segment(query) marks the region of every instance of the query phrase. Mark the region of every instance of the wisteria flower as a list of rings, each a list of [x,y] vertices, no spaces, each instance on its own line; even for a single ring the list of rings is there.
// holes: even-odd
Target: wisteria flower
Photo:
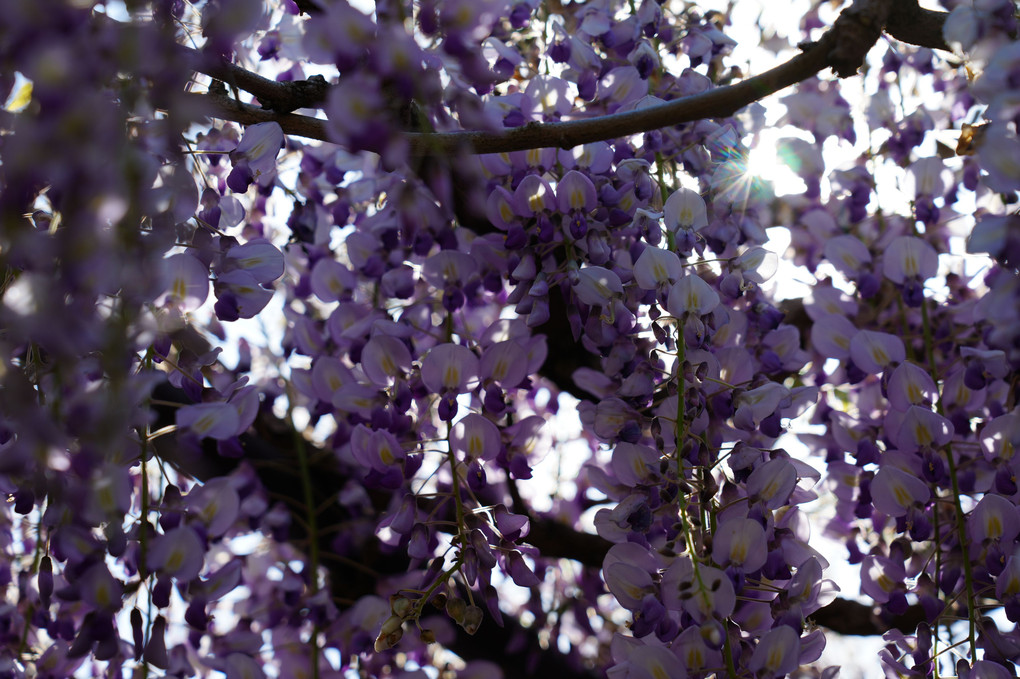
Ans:
[[[866,330],[860,330],[851,338],[849,351],[850,357],[858,368],[868,374],[876,375],[882,372],[889,366],[894,366],[906,359],[906,352],[902,340],[898,337],[889,333],[885,333]]]
[[[149,569],[175,578],[182,582],[190,581],[197,577],[203,566],[205,550],[201,540],[193,528],[186,526],[179,526],[157,537],[152,543],[149,549],[146,564]]]
[[[892,517],[904,516],[913,507],[926,503],[931,498],[931,492],[927,484],[920,479],[896,467],[884,465],[876,474],[871,483],[870,490],[874,505],[877,510]]]
[[[193,311],[202,305],[208,296],[210,284],[208,267],[192,255],[188,253],[178,253],[163,260],[165,283],[165,292],[157,301],[157,305],[168,304],[174,304],[183,311]]]
[[[938,255],[932,246],[925,241],[915,236],[901,236],[894,239],[887,247],[883,254],[883,272],[886,278],[903,287],[905,301],[911,306],[919,306],[923,298],[923,284],[938,272]]]
[[[760,523],[752,519],[735,517],[722,522],[713,534],[713,561],[722,566],[734,565],[748,572],[756,571],[765,564],[767,556],[767,546],[765,532]]]

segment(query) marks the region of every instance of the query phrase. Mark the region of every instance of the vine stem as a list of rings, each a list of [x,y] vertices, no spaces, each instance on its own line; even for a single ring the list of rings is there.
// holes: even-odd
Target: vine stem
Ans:
[[[460,541],[462,550],[466,545],[466,537],[464,531],[465,524],[464,517],[464,509],[460,491],[460,481],[457,469],[457,460],[450,442],[448,433],[447,442],[447,459],[449,464],[452,477],[452,490],[455,503],[457,526],[457,539]],[[452,432],[452,425],[447,429]]]
[[[292,434],[301,477],[302,489],[309,536],[309,558],[311,571],[309,581],[313,596],[319,592],[319,565],[320,561],[317,522],[310,468],[305,442],[303,437],[294,424],[293,413],[294,393],[289,393],[287,415]],[[312,679],[320,679],[319,664],[320,649],[319,642],[320,629],[319,623],[313,623],[312,646],[313,655],[312,662]]]
[[[963,559],[969,626],[968,634],[971,658],[976,658],[976,639],[975,604],[973,574],[964,521],[964,513],[960,497],[958,474],[951,444],[947,444],[945,448],[952,489],[957,535]],[[933,337],[927,305],[927,300],[922,300],[921,309],[925,350],[931,376],[937,385],[938,380],[934,354]],[[944,414],[941,393],[935,403],[937,411],[940,415]]]
[[[682,486],[685,479],[685,466],[683,462],[683,444],[687,434],[685,408],[686,383],[684,373],[684,365],[686,361],[686,343],[683,333],[682,323],[678,322],[677,327],[677,408],[675,428],[679,518],[692,565],[700,596],[704,595],[707,589],[701,575],[694,537],[690,526],[687,496],[683,495]],[[723,625],[724,645],[728,676],[733,679],[737,676],[733,660],[727,625]]]

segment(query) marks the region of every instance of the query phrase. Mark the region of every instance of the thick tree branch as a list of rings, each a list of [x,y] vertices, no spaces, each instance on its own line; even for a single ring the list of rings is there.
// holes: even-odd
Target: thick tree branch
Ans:
[[[921,8],[916,0],[901,0],[892,3],[885,29],[888,34],[899,41],[928,48],[950,51],[950,47],[946,43],[943,36],[943,29],[948,13],[940,11]]]
[[[885,28],[898,40],[946,50],[941,31],[947,13],[921,9],[915,0],[857,0],[852,6],[844,10],[831,29],[818,41],[805,46],[805,51],[781,65],[741,82],[644,109],[563,122],[535,123],[504,131],[463,131],[429,134],[405,133],[411,152],[417,156],[433,153],[449,154],[466,150],[476,153],[497,153],[548,147],[570,148],[580,144],[617,138],[709,118],[727,117],[746,106],[831,67],[841,77],[853,76]],[[253,94],[273,110],[261,109],[217,94],[197,95],[211,116],[246,124],[276,121],[289,134],[329,142],[324,120],[281,112],[318,103],[313,99],[326,94],[317,86],[279,83],[254,75],[234,65],[191,56],[196,70],[233,84]],[[287,95],[283,90],[304,88],[305,96]]]
[[[830,41],[819,43],[782,65],[760,75],[738,83],[645,109],[564,122],[534,123],[502,132],[469,131],[427,134],[405,133],[412,155],[424,155],[428,153],[450,154],[466,150],[476,153],[496,153],[547,147],[570,148],[580,144],[621,137],[708,118],[727,117],[749,104],[814,75],[829,65]],[[210,115],[247,125],[274,121],[280,124],[284,133],[329,142],[325,121],[291,114],[280,115],[215,94],[193,95],[205,104]]]
[[[325,101],[330,86],[322,76],[315,76],[306,80],[283,82],[269,79],[229,62],[217,55],[211,55],[199,50],[180,46],[180,52],[191,70],[207,75],[255,96],[262,105],[262,110],[284,115],[301,108],[317,107]]]

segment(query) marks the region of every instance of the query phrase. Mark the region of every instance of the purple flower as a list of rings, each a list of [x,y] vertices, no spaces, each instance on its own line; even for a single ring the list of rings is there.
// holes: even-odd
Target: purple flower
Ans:
[[[210,284],[208,267],[189,253],[179,253],[171,256],[163,260],[164,292],[162,296],[155,301],[157,305],[169,304],[174,305],[186,312],[195,310],[203,304],[208,296]]]
[[[240,515],[240,498],[231,478],[222,477],[211,479],[204,485],[195,487],[186,497],[189,514],[200,519],[205,526],[206,534],[211,538],[217,538],[223,536],[234,523]]]
[[[146,566],[152,571],[177,578],[179,582],[188,582],[197,577],[203,566],[205,551],[204,545],[195,530],[188,526],[181,526],[156,537],[149,548]]]
[[[747,480],[747,489],[749,500],[753,502],[762,501],[767,509],[777,509],[785,504],[796,486],[797,480],[797,471],[790,460],[783,458],[777,458],[768,461],[756,468]]]
[[[236,269],[222,274],[217,277],[214,288],[217,299],[215,308],[217,316],[224,321],[232,321],[241,318],[253,318],[267,305],[273,295],[272,291],[263,288],[252,274],[242,269]]]
[[[907,411],[912,405],[925,406],[931,405],[938,398],[938,391],[934,381],[926,370],[909,361],[904,361],[892,371],[887,386],[887,396],[892,407],[900,411]]]
[[[485,380],[491,380],[498,384],[505,389],[511,389],[520,384],[528,374],[530,362],[524,346],[517,340],[507,340],[490,345],[483,351],[479,365],[480,376]]]
[[[234,246],[227,251],[224,257],[224,270],[240,269],[247,272],[261,285],[268,285],[284,274],[284,260],[281,251],[264,239],[255,239],[241,245]]]
[[[876,603],[887,603],[893,593],[904,587],[906,573],[903,564],[882,556],[868,555],[863,559],[861,569],[861,593],[871,597]]]
[[[954,428],[951,422],[942,416],[926,408],[918,406],[910,406],[904,416],[894,439],[898,448],[906,452],[912,452],[922,449],[936,449],[940,448],[951,440],[954,433]]]
[[[452,428],[450,434],[450,440],[451,448],[466,460],[494,460],[499,453],[501,448],[501,440],[499,428],[489,419],[476,413],[470,413],[456,423]]]
[[[402,376],[411,370],[412,364],[411,354],[405,343],[398,338],[388,335],[376,335],[367,342],[361,352],[361,366],[366,376],[374,385],[384,388],[393,384],[394,379]]]
[[[977,504],[971,512],[967,521],[969,536],[976,545],[988,541],[995,541],[1000,542],[1004,545],[1011,545],[1014,539],[1020,532],[1020,513],[1014,503],[999,495],[989,493],[985,495]]]
[[[353,289],[356,284],[356,279],[348,267],[330,258],[324,258],[317,261],[310,272],[310,282],[312,293],[324,302],[338,301],[344,293]]]
[[[858,332],[858,328],[839,312],[821,315],[811,327],[811,341],[815,349],[824,356],[829,358],[844,359],[849,358],[851,342]]]
[[[392,433],[386,430],[372,430],[365,426],[360,424],[351,432],[351,452],[355,459],[367,469],[373,469],[384,474],[388,472],[394,464],[405,459],[406,453],[400,443]]]
[[[422,361],[421,374],[422,380],[430,391],[435,394],[454,393],[464,393],[477,382],[479,370],[479,360],[471,350],[461,345],[447,343],[438,345],[431,350]]]
[[[91,607],[108,611],[118,611],[122,605],[123,584],[112,575],[104,563],[96,563],[79,576],[76,583],[81,595],[82,600]]]
[[[713,534],[713,547],[712,556],[714,561],[721,566],[736,566],[747,572],[755,571],[765,564],[768,551],[765,532],[759,522],[748,518],[733,517],[721,523]]]
[[[759,677],[768,678],[785,676],[795,671],[800,664],[800,639],[798,634],[790,627],[784,625],[775,628],[766,633],[759,641],[752,654],[748,667],[752,671]]]
[[[538,585],[541,581],[524,560],[521,552],[517,550],[513,550],[506,556],[506,571],[513,581],[520,587],[533,587]]]
[[[659,452],[648,446],[622,442],[618,442],[614,449],[611,462],[613,473],[620,482],[629,487],[652,480],[657,473],[660,456]]]
[[[611,304],[614,298],[623,294],[623,286],[618,275],[612,271],[600,266],[589,266],[578,270],[577,275],[577,282],[572,288],[580,301],[591,306],[606,306]]]
[[[849,354],[855,365],[867,374],[877,375],[890,365],[895,365],[905,360],[906,354],[902,339],[892,334],[867,330],[860,330],[851,338]]]
[[[557,206],[557,199],[547,180],[535,174],[526,176],[517,187],[513,194],[511,206],[517,216],[527,218],[543,212],[549,213],[555,210]],[[568,210],[571,209],[568,203]]]
[[[227,439],[237,435],[241,424],[237,409],[228,403],[202,403],[180,407],[176,414],[176,423],[178,428],[192,431],[200,437],[207,437],[219,440]]]
[[[736,599],[732,582],[724,572],[716,568],[703,565],[695,566],[689,557],[677,557],[662,575],[661,586],[664,606],[670,610],[683,610],[700,622],[713,618],[723,618],[729,616],[733,611]]]
[[[256,179],[261,175],[275,171],[277,155],[284,144],[284,134],[279,124],[275,122],[269,122],[252,125],[247,127],[237,147],[231,154],[233,160],[244,159]]]
[[[633,265],[633,273],[635,282],[644,290],[662,290],[678,281],[682,275],[683,269],[679,258],[674,252],[654,247],[646,247]]]
[[[683,230],[698,231],[708,225],[706,204],[703,198],[695,191],[685,188],[680,188],[668,197],[664,205],[664,223],[667,230],[674,233]]]
[[[826,241],[823,250],[826,258],[842,273],[852,280],[857,280],[863,273],[869,269],[872,261],[872,256],[866,245],[853,235],[841,235]]]
[[[885,277],[904,288],[906,300],[910,306],[918,306],[923,296],[923,282],[935,276],[938,270],[938,255],[932,246],[925,241],[915,236],[901,236],[894,239],[887,247],[883,255],[883,272]]]
[[[905,516],[911,508],[928,502],[931,496],[930,489],[924,481],[896,467],[884,465],[876,474],[871,483],[870,490],[875,509],[891,517]]]
[[[690,273],[682,278],[670,289],[666,306],[669,313],[676,318],[680,318],[687,314],[702,316],[709,314],[718,306],[720,301],[718,293],[696,274]]]

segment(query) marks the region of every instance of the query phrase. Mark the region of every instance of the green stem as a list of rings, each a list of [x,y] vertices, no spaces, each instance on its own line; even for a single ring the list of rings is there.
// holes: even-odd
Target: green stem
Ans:
[[[309,536],[309,558],[311,571],[309,579],[311,590],[313,595],[319,592],[319,567],[320,559],[318,539],[317,519],[309,464],[306,445],[303,437],[294,424],[293,413],[294,393],[289,394],[288,419],[294,442],[301,478],[304,503]],[[312,636],[312,679],[319,679],[320,631],[318,624],[314,624]]]
[[[737,676],[728,630],[726,630],[724,644],[725,658],[728,676],[732,679],[736,679]]]
[[[421,598],[417,600],[415,613],[411,616],[415,619],[419,618],[425,605],[429,600],[435,591],[462,567],[463,561],[458,557],[451,567],[439,575],[429,588],[422,594]]]
[[[460,481],[456,466],[457,466],[457,461],[451,446],[448,443],[447,458],[453,479],[452,483],[453,487],[452,492],[454,497],[456,510],[457,532],[457,539],[460,541],[462,549],[466,544],[464,529],[465,524],[464,517],[464,509],[460,493]]]
[[[945,450],[951,482],[955,512],[955,521],[959,546],[963,559],[966,592],[968,612],[970,653],[972,660],[976,658],[976,632],[974,586],[973,574],[964,519],[964,513],[960,497],[958,474],[951,445],[947,444]],[[922,300],[921,309],[925,350],[932,379],[938,382],[938,378],[934,355],[933,338],[927,305],[927,300]],[[937,413],[943,414],[942,399],[941,394],[936,402]]]

